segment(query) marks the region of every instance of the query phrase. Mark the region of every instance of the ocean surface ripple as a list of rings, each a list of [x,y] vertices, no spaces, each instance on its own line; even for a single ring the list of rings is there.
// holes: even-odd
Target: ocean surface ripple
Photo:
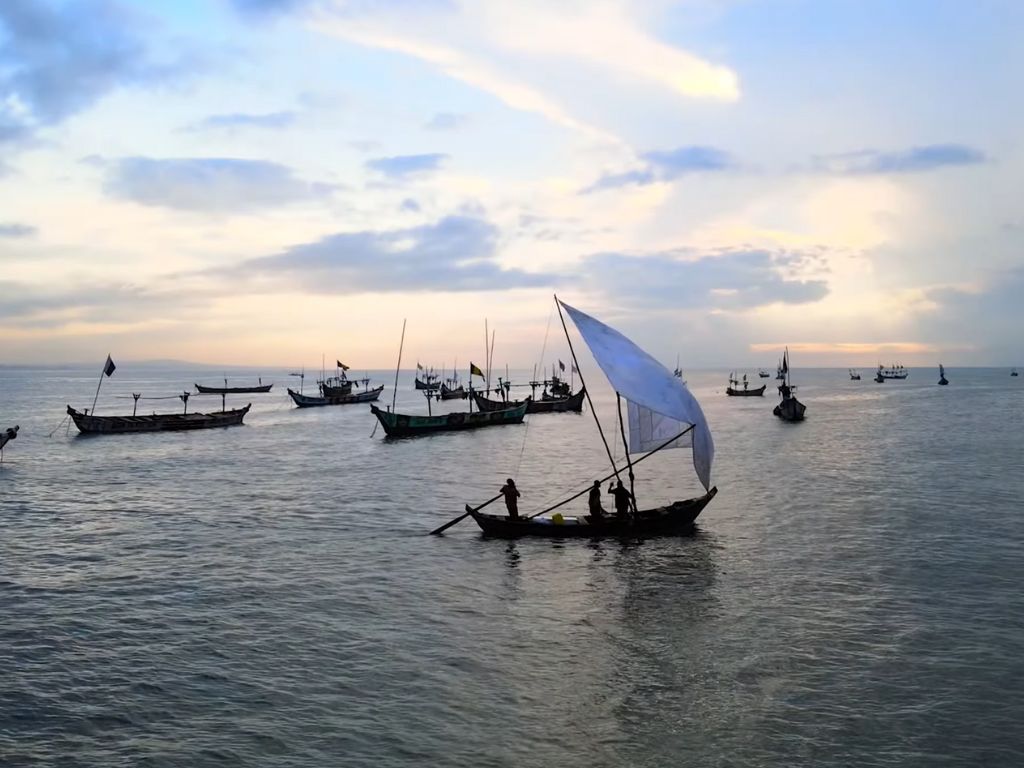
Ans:
[[[270,395],[238,396],[228,403],[254,402],[244,427],[204,432],[91,438],[54,430],[67,404],[90,405],[97,370],[0,368],[0,427],[22,425],[0,469],[0,766],[772,766],[1024,766],[1024,386],[1002,369],[949,369],[950,387],[936,387],[937,371],[916,368],[907,382],[851,382],[842,370],[797,371],[809,418],[801,425],[782,424],[770,414],[776,398],[724,397],[725,372],[686,372],[716,436],[718,493],[693,536],[639,541],[501,541],[484,539],[470,520],[435,538],[425,532],[494,494],[507,476],[516,477],[528,513],[606,474],[607,460],[589,413],[536,416],[521,426],[411,440],[384,440],[365,406],[296,410],[287,399],[283,374]],[[150,367],[134,378],[124,365],[104,384],[99,413],[131,412],[130,391],[166,395],[219,376],[206,369]],[[687,451],[666,451],[638,468],[638,496],[652,504],[699,493]],[[590,381],[607,434],[612,435],[614,396]],[[422,412],[426,406],[403,375],[398,408]],[[219,399],[195,397],[189,409],[219,409]]]

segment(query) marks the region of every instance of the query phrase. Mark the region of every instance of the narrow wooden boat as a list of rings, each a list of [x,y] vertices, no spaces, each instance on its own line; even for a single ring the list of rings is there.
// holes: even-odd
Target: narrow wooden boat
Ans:
[[[126,416],[97,416],[81,412],[68,405],[67,411],[82,434],[115,434],[145,432],[172,431],[215,428],[240,425],[252,404],[248,404],[243,408],[205,414],[201,413],[161,414]]]
[[[763,396],[765,390],[767,385],[762,385],[761,387],[752,389],[742,389],[734,388],[731,386],[727,387],[726,392],[727,395],[735,397],[742,397]]]
[[[316,407],[371,402],[378,399],[385,386],[381,385],[377,388],[356,393],[350,394],[322,396],[308,396],[295,391],[289,388],[287,392],[298,407]]]
[[[415,389],[433,391],[439,389],[440,383],[435,380],[428,379],[425,381],[421,380],[417,375],[414,382]]]
[[[585,516],[563,516],[558,514],[512,520],[508,516],[482,513],[466,505],[466,510],[477,523],[485,535],[503,538],[516,538],[528,536],[555,538],[578,537],[635,537],[684,534],[693,530],[695,520],[717,493],[717,487],[713,487],[702,496],[651,509],[639,510],[634,518],[623,520],[609,514],[597,521]]]
[[[352,394],[353,382],[345,379],[340,379],[332,378],[319,382],[319,388],[322,396],[326,398],[337,397],[344,397]]]
[[[437,415],[419,415],[403,414],[371,406],[371,411],[377,418],[389,437],[409,437],[447,431],[457,431],[487,427],[521,423],[526,413],[527,404],[523,403],[518,406],[496,411],[488,411],[473,413],[459,412]]]
[[[10,441],[16,439],[20,427],[16,424],[14,427],[0,430],[0,452],[2,452],[3,447]]]
[[[566,398],[536,401],[529,397],[521,401],[511,401],[507,402],[491,400],[477,392],[473,392],[474,401],[480,411],[496,411],[519,406],[526,403],[526,414],[564,412],[581,413],[586,393],[585,388],[576,393]]]
[[[265,393],[270,392],[273,384],[264,385],[260,384],[255,386],[243,387],[213,387],[202,385],[195,383],[195,387],[198,393],[203,394],[234,394]]]
[[[945,386],[949,384],[949,383],[945,375],[944,366],[940,363],[939,367],[940,373],[940,378],[937,385]]]

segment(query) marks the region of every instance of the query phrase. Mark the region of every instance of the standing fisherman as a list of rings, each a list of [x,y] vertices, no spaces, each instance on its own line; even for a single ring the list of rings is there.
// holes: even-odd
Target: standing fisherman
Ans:
[[[589,511],[589,515],[591,522],[599,522],[603,520],[604,516],[604,512],[601,502],[601,489],[599,480],[595,480],[589,493],[588,501]]]
[[[620,479],[615,487],[609,487],[608,493],[614,496],[616,512],[616,516],[622,520],[627,519],[629,515],[631,496],[630,491],[624,487]]]
[[[513,478],[508,478],[505,485],[499,491],[504,497],[510,520],[518,520],[519,516],[518,509],[518,499],[521,495],[516,487]]]

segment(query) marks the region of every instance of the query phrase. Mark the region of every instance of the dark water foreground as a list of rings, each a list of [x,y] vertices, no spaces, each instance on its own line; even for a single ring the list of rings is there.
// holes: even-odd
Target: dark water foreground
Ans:
[[[720,489],[694,537],[633,542],[484,541],[470,521],[437,538],[423,535],[470,502],[490,498],[507,475],[516,476],[527,513],[606,472],[590,415],[536,416],[525,426],[396,442],[382,440],[365,406],[294,411],[282,392],[255,396],[245,427],[202,433],[89,438],[45,435],[60,421],[65,403],[90,405],[97,372],[0,369],[0,427],[22,424],[0,471],[0,766],[122,766],[848,766],[1024,766],[1024,386],[1001,370],[950,370],[951,387],[935,387],[936,372],[915,370],[905,383],[848,382],[844,371],[805,371],[800,395],[810,410],[804,425],[784,425],[770,415],[775,398],[737,400],[724,397],[725,372],[687,375],[710,420],[719,451],[714,477]],[[661,501],[698,492],[687,454],[675,451],[653,458],[641,468],[640,500]],[[114,394],[173,392],[196,379],[192,371],[149,369],[134,382],[123,367],[105,386],[100,413],[131,409]],[[399,404],[422,409],[422,400],[403,384]],[[192,399],[190,407],[219,407],[219,398]],[[608,393],[600,393],[599,411],[611,416]]]

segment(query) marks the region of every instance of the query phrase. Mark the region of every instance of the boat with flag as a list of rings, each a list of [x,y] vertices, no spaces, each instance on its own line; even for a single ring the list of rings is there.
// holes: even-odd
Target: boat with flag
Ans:
[[[556,304],[574,361],[579,366],[562,310],[569,315],[594,358],[616,393],[618,424],[623,443],[627,447],[625,468],[616,464],[592,402],[590,409],[613,471],[601,481],[628,476],[631,514],[624,517],[564,514],[556,511],[591,491],[590,480],[582,491],[531,516],[512,518],[508,516],[483,512],[483,508],[501,496],[475,507],[467,506],[464,514],[431,533],[439,533],[466,517],[472,517],[486,535],[510,538],[529,536],[552,537],[576,537],[674,535],[691,531],[695,520],[718,491],[710,484],[714,447],[709,428],[699,404],[687,387],[658,361],[615,329],[556,298]],[[640,509],[636,500],[634,467],[664,449],[691,447],[694,470],[705,491],[701,496]],[[582,391],[586,394],[586,385],[581,374]],[[645,454],[634,461],[630,455]]]
[[[433,368],[426,368],[418,362],[416,364],[417,374],[414,380],[414,387],[418,390],[434,391],[439,389],[441,384],[439,375],[435,373]]]
[[[478,391],[473,391],[474,401],[480,411],[496,411],[525,404],[527,414],[571,412],[581,414],[586,391],[582,389],[578,392],[565,398],[554,398],[535,400],[530,396],[521,401],[499,401],[490,399]]]
[[[940,378],[937,384],[944,386],[950,384],[945,375],[944,367],[940,362],[939,366]]]
[[[257,385],[234,387],[229,387],[227,378],[224,378],[224,387],[218,387],[202,385],[195,383],[195,387],[198,394],[215,394],[219,395],[232,394],[266,393],[271,391],[273,384],[263,385],[260,377]]]
[[[909,372],[902,364],[895,363],[887,368],[879,364],[876,379],[887,380],[902,380],[907,379]]]
[[[729,379],[729,383],[726,389],[726,394],[729,396],[740,397],[763,396],[765,390],[767,385],[762,385],[761,387],[750,389],[747,374],[743,374],[741,382],[737,377],[735,373],[730,373]]]
[[[350,387],[348,394],[322,394],[318,396],[306,395],[288,388],[287,392],[295,404],[300,408],[363,403],[375,401],[379,398],[385,386],[381,385],[377,387],[357,392],[352,392]]]
[[[773,414],[785,421],[792,422],[802,421],[807,407],[796,398],[796,386],[791,384],[791,371],[787,348],[784,353],[781,369],[785,375],[785,379],[778,387],[781,398],[780,402],[773,410]]]

